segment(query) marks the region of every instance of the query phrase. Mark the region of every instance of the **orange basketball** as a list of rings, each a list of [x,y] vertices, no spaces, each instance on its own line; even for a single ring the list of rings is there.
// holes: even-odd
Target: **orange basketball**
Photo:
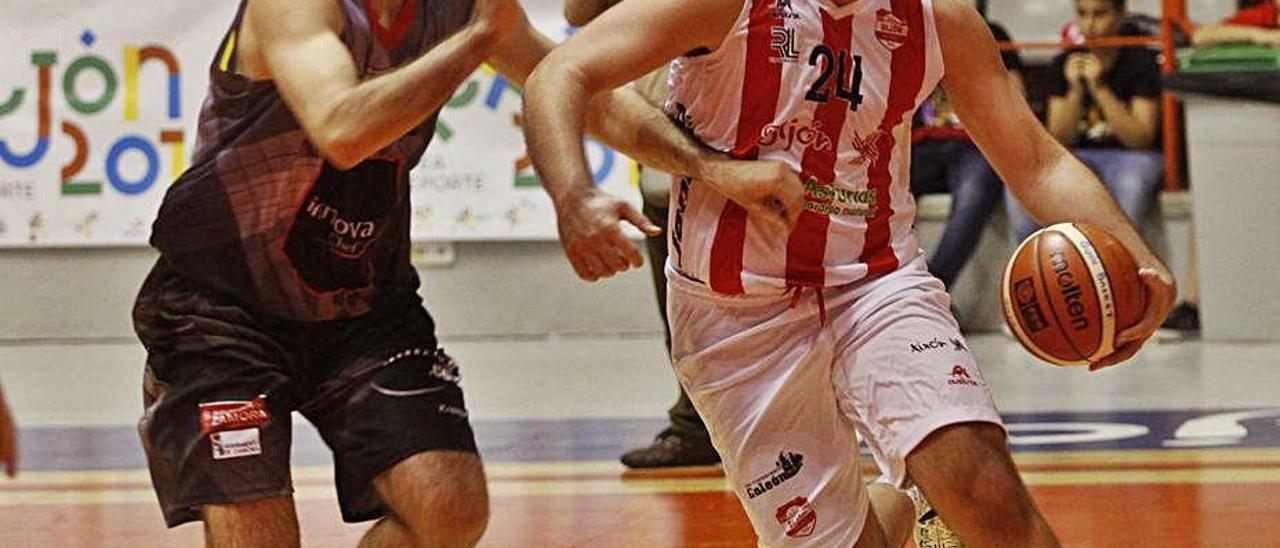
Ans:
[[[1115,238],[1099,228],[1079,223],[1062,223],[1047,227],[1031,235],[1018,247],[1007,266],[1001,282],[1001,301],[1005,320],[1021,344],[1039,358],[1057,365],[1083,365],[1100,360],[1114,351],[1116,334],[1139,322],[1145,306],[1145,292],[1134,260],[1126,248]]]

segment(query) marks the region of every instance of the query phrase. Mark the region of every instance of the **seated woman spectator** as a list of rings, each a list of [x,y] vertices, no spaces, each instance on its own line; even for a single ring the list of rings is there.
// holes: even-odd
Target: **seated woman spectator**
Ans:
[[[1230,43],[1250,43],[1280,48],[1280,0],[1242,1],[1238,13],[1220,23],[1203,27],[1195,32],[1193,39],[1196,46],[1206,46]]]
[[[950,212],[941,240],[928,262],[930,272],[950,289],[979,242],[983,228],[1000,198],[1003,186],[999,177],[970,139],[947,99],[944,91],[938,87],[920,108],[913,123],[912,139],[911,190],[914,195],[949,192],[951,196]],[[1007,50],[1001,53],[1004,64],[1010,73],[1010,84],[1021,94],[1025,94],[1021,76],[1024,64],[1016,51]],[[992,34],[1001,42],[1011,41],[1008,32],[999,24],[988,22]],[[986,0],[978,0],[975,7],[986,17]]]
[[[1130,221],[1139,229],[1143,226],[1156,201],[1164,176],[1163,154],[1159,152],[1160,74],[1156,52],[1145,46],[1101,49],[1075,48],[1055,56],[1050,69],[1050,97],[1047,116],[1049,131],[1099,176]],[[1118,36],[1126,14],[1125,0],[1075,0],[1077,15],[1076,26],[1084,39]],[[1038,229],[1038,224],[1025,212],[1011,195],[1006,192],[1011,234],[1016,244]]]

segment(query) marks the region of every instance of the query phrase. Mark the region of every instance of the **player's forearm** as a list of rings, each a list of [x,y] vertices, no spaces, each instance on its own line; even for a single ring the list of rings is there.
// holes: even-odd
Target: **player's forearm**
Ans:
[[[1109,88],[1099,85],[1092,90],[1093,95],[1103,115],[1119,140],[1129,149],[1147,149],[1154,143],[1156,132],[1155,124],[1147,123],[1134,116],[1127,105],[1114,94]]]
[[[1009,186],[1014,194],[1032,216],[1043,225],[1065,222],[1084,222],[1100,227],[1121,240],[1134,256],[1139,266],[1156,266],[1160,262],[1125,216],[1101,182],[1087,167],[1062,147],[1046,141],[1035,155],[1039,160],[1035,170]]]
[[[1072,88],[1062,100],[1053,102],[1049,110],[1047,128],[1050,134],[1059,142],[1066,146],[1074,146],[1078,141],[1080,132],[1078,123],[1082,114],[1083,89]]]
[[[1204,27],[1196,31],[1193,36],[1193,41],[1196,46],[1206,46],[1231,43],[1265,43],[1268,32],[1280,34],[1280,31],[1264,29],[1250,26],[1227,24],[1217,24]]]
[[[395,71],[363,81],[347,90],[333,103],[312,135],[313,141],[330,162],[343,169],[353,166],[390,144],[420,124],[447,102],[455,90],[483,61],[498,39],[498,34],[485,25],[471,24],[439,44],[411,63]]]
[[[561,64],[553,55],[534,71],[525,86],[525,135],[530,154],[548,192],[555,202],[590,185],[587,162],[581,142],[585,131],[642,164],[660,170],[714,180],[716,167],[729,158],[704,146],[678,128],[662,112],[631,90],[623,88],[593,94],[582,74],[571,66]]]
[[[663,112],[649,103],[635,91],[628,88],[620,88],[599,95],[591,102],[587,116],[587,131],[598,139],[633,158],[640,164],[663,171],[691,176],[716,184],[723,178],[716,175],[718,167],[733,159],[704,145],[678,126]]]
[[[589,96],[585,82],[580,72],[562,64],[552,55],[536,68],[525,82],[524,95],[524,133],[529,155],[547,192],[558,207],[566,198],[591,187],[591,180],[583,142],[586,105]]]

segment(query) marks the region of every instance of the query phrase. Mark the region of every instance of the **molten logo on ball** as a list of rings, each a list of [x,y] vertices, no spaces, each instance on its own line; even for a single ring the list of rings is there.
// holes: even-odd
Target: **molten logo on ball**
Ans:
[[[1067,310],[1070,317],[1071,324],[1077,332],[1088,328],[1089,324],[1084,305],[1081,301],[1083,290],[1075,281],[1075,277],[1071,272],[1066,255],[1063,251],[1055,250],[1050,255],[1051,266],[1056,276],[1056,282],[1067,305]]]

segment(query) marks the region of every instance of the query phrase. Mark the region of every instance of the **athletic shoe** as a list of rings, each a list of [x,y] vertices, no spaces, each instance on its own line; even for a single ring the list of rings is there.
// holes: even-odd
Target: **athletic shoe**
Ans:
[[[914,486],[906,490],[915,507],[917,519],[914,528],[914,539],[919,548],[964,548],[964,544],[956,533],[949,528],[924,497],[918,487]]]
[[[650,445],[632,450],[622,455],[620,459],[623,464],[632,469],[648,469],[687,466],[714,465],[722,460],[707,437],[681,435],[669,428],[659,434]]]

